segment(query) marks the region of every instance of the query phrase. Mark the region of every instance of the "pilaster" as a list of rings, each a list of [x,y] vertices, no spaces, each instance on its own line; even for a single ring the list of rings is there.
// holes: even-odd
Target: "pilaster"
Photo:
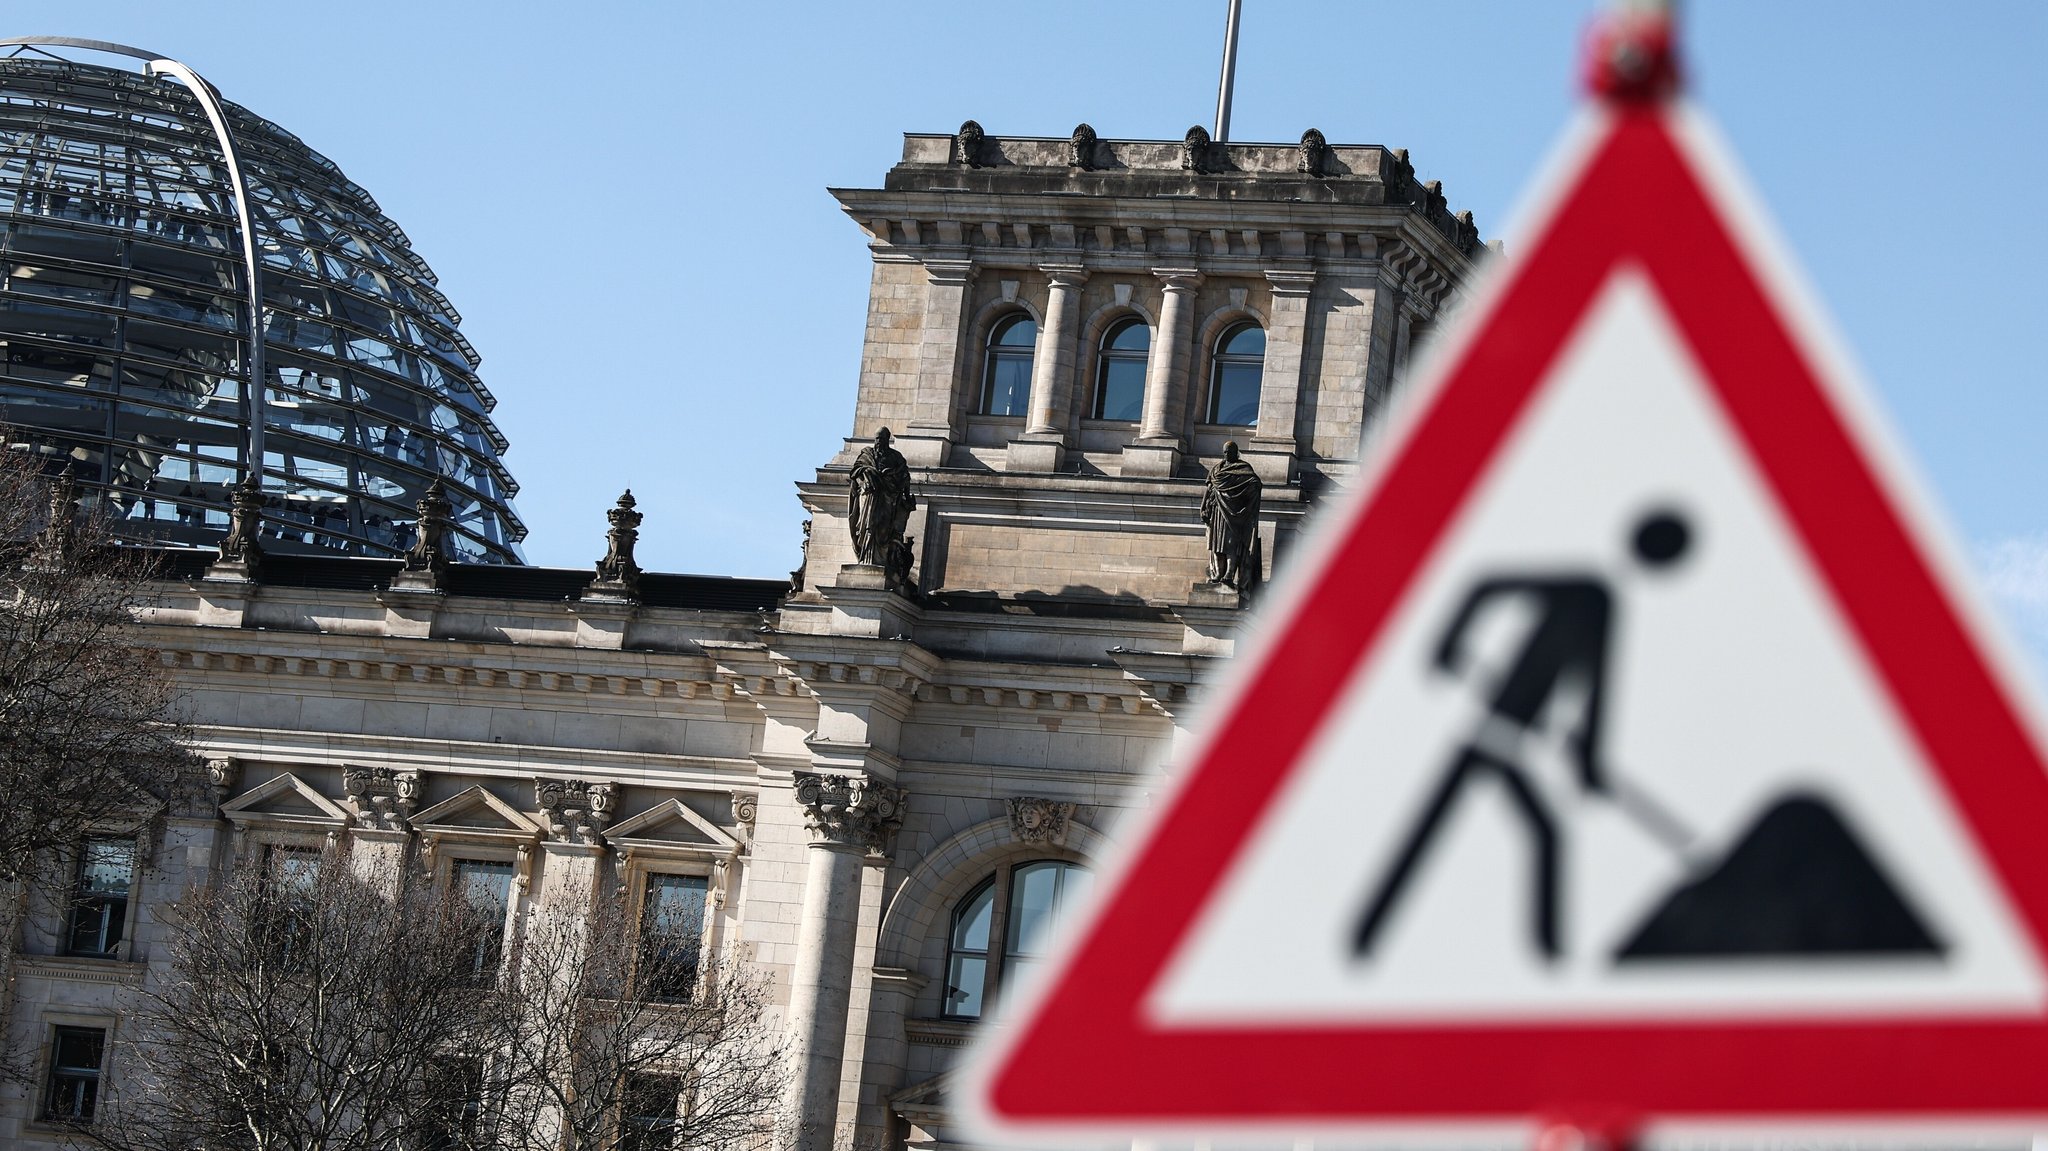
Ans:
[[[917,382],[910,425],[896,432],[894,444],[912,468],[942,467],[957,432],[954,423],[956,412],[955,397],[967,295],[976,270],[970,259],[931,260],[924,263],[927,280],[926,301],[920,333]]]
[[[1314,270],[1306,268],[1268,270],[1270,297],[1266,346],[1257,426],[1242,455],[1266,485],[1282,486],[1290,481],[1299,445],[1297,435],[1298,413],[1303,383],[1303,370],[1309,300],[1315,281]]]

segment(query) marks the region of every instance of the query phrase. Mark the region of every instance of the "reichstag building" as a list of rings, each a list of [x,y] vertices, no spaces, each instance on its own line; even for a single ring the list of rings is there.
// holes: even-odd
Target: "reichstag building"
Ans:
[[[1290,554],[1319,499],[1344,483],[1411,356],[1486,254],[1475,227],[1401,150],[1303,137],[1280,143],[1110,139],[1084,124],[1061,136],[913,132],[873,186],[832,192],[872,259],[872,296],[843,448],[794,484],[809,526],[800,566],[788,582],[640,571],[632,552],[641,516],[629,501],[590,511],[593,570],[525,566],[490,393],[432,272],[368,192],[292,135],[142,52],[136,68],[77,62],[71,46],[13,42],[0,66],[0,321],[5,419],[53,467],[70,466],[166,564],[147,618],[148,638],[180,683],[218,803],[88,844],[70,881],[92,891],[93,931],[46,924],[17,940],[8,1043],[39,1054],[30,1082],[0,1084],[0,1142],[53,1147],[114,1066],[124,993],[159,975],[168,903],[278,845],[407,860],[440,876],[492,876],[508,941],[547,893],[622,887],[633,906],[691,915],[707,953],[745,958],[767,972],[794,1063],[786,1102],[801,1151],[951,1147],[947,1072],[979,1020],[1033,964],[1126,810],[1139,807],[1260,585]]]

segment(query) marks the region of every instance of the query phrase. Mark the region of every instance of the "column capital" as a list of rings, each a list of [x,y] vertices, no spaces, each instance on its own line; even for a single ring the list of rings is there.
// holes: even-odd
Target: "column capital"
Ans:
[[[901,823],[907,798],[907,789],[879,784],[863,776],[832,775],[801,771],[794,773],[794,796],[804,811],[805,822],[814,846],[859,848],[865,850],[881,850],[888,835]]]
[[[923,264],[928,280],[931,284],[954,286],[964,286],[971,283],[978,269],[972,260],[950,259],[927,259]]]
[[[1312,289],[1316,273],[1312,270],[1270,269],[1264,273],[1275,296],[1306,296]]]
[[[1078,288],[1086,282],[1090,274],[1089,270],[1079,265],[1071,264],[1045,264],[1039,266],[1039,271],[1048,278],[1050,286],[1056,289],[1064,289]]]
[[[1169,292],[1192,292],[1204,282],[1204,275],[1194,268],[1153,268],[1153,274],[1160,279],[1165,290]]]

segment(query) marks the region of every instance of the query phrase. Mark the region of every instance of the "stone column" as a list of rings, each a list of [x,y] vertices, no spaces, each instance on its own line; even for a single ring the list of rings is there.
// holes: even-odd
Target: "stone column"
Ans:
[[[1244,450],[1244,457],[1267,485],[1284,486],[1289,481],[1298,445],[1296,436],[1310,295],[1316,275],[1312,270],[1271,270],[1266,273],[1271,292],[1257,427]]]
[[[1159,317],[1158,332],[1147,363],[1146,387],[1138,440],[1125,448],[1121,470],[1124,475],[1171,476],[1177,472],[1182,444],[1178,433],[1187,387],[1193,323],[1193,296],[1203,277],[1192,269],[1154,269],[1166,292]]]
[[[1073,392],[1080,293],[1089,273],[1076,266],[1049,266],[1042,269],[1050,282],[1050,293],[1034,357],[1025,436],[1009,445],[1008,470],[1054,472],[1060,465],[1069,417],[1068,401]]]
[[[787,1151],[831,1151],[834,1142],[852,982],[864,856],[871,850],[880,850],[890,830],[901,820],[905,793],[902,789],[876,783],[864,777],[796,772],[794,792],[810,834],[804,899],[791,980],[788,1013],[794,1075],[780,1142]]]

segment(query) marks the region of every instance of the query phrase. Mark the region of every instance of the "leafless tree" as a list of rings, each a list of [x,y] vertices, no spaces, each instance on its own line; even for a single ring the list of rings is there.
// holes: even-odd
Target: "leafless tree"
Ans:
[[[168,801],[181,773],[194,770],[171,721],[172,684],[153,654],[144,650],[135,620],[154,566],[148,551],[115,545],[107,513],[82,511],[69,476],[46,478],[30,453],[0,450],[0,791],[9,801],[0,807],[0,887],[18,887],[52,851],[68,847],[94,827]]]
[[[69,891],[69,876],[59,874],[89,832],[131,829],[177,799],[179,783],[197,776],[172,719],[172,683],[137,631],[136,615],[154,568],[149,552],[116,546],[106,512],[85,512],[68,475],[46,476],[36,454],[0,446],[0,793],[8,798],[0,808],[0,987],[9,985],[32,889],[44,879],[51,891]],[[31,1069],[33,1050],[0,1049],[0,1078],[22,1079]],[[0,427],[0,445],[15,441]],[[0,1016],[11,1007],[10,999],[0,999]]]
[[[635,1151],[746,1148],[766,1142],[785,1081],[787,1057],[779,1032],[765,1016],[771,999],[766,978],[755,968],[706,954],[697,924],[638,923],[616,892],[587,903],[572,897],[543,902],[530,916],[515,956],[517,974],[504,986],[494,1090],[501,1100],[492,1146],[532,1151]]]
[[[138,1009],[94,1121],[74,1132],[79,1142],[126,1151],[188,1151],[192,1148],[306,1151],[358,1151],[461,1146],[467,1085],[446,1073],[489,1032],[480,1012],[496,1008],[491,989],[476,978],[477,940],[495,926],[460,899],[424,882],[404,883],[398,871],[354,863],[330,853],[316,864],[299,854],[244,864],[211,888],[195,889],[173,907],[168,969],[138,994]]]

